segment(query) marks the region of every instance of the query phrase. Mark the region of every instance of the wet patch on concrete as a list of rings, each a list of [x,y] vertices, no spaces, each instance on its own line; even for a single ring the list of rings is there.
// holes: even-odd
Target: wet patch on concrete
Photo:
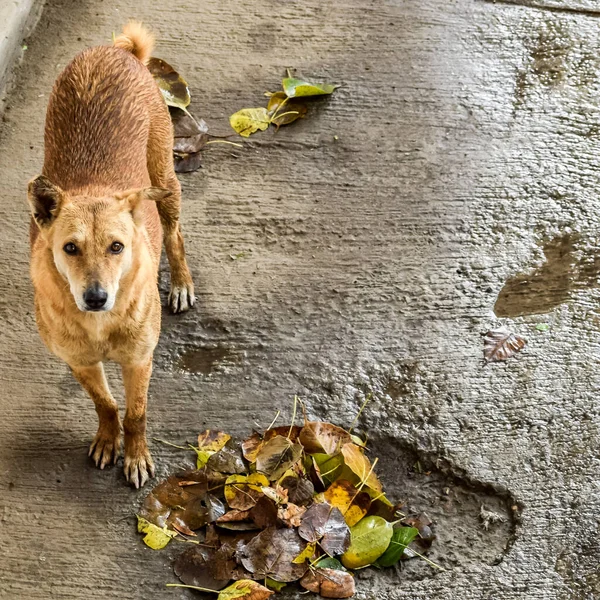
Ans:
[[[436,537],[428,557],[435,562],[448,569],[467,569],[478,564],[493,565],[499,564],[516,539],[519,520],[522,507],[509,491],[476,481],[444,459],[432,454],[416,450],[408,444],[396,438],[384,436],[369,440],[369,446],[373,456],[379,456],[378,470],[390,497],[406,504],[402,510],[406,514],[426,513],[432,521]],[[403,578],[417,580],[434,575],[430,566],[418,559],[403,563]],[[394,572],[381,574],[385,578],[394,576]]]
[[[567,233],[551,239],[544,244],[543,249],[545,261],[540,267],[530,272],[518,274],[508,279],[499,293],[494,308],[497,317],[513,317],[548,313],[561,304],[569,301],[573,292],[577,290],[597,287],[600,270],[600,254],[596,255],[585,249],[579,250],[583,243],[582,237],[578,234]]]
[[[190,348],[182,352],[178,358],[175,364],[177,368],[185,372],[205,375],[209,375],[222,367],[235,364],[239,359],[239,354],[229,348],[221,347],[206,347],[204,348]]]

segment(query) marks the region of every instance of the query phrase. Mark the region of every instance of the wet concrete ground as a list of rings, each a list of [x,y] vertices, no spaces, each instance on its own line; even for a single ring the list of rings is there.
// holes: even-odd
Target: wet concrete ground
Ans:
[[[206,153],[204,170],[181,177],[184,193],[184,231],[199,298],[197,310],[176,318],[166,314],[151,387],[149,436],[184,444],[204,427],[223,428],[240,436],[269,424],[278,409],[287,423],[296,392],[306,401],[310,415],[348,425],[368,392],[374,396],[362,419],[391,494],[427,511],[436,522],[438,537],[432,557],[449,570],[440,573],[413,561],[403,572],[360,576],[357,598],[466,599],[589,599],[600,596],[598,454],[600,321],[597,280],[600,171],[600,15],[595,0],[531,2],[356,0],[285,2],[247,0],[148,2],[125,0],[49,0],[7,101],[0,136],[0,254],[0,417],[0,598],[188,598],[190,593],[163,588],[171,580],[168,554],[149,551],[135,534],[132,513],[145,494],[126,487],[120,466],[100,473],[85,456],[96,427],[94,408],[62,363],[47,354],[36,333],[28,271],[26,181],[41,169],[43,113],[54,78],[79,49],[107,41],[129,16],[151,23],[160,40],[155,53],[178,67],[192,85],[193,109],[217,133],[227,132],[229,113],[264,103],[263,91],[275,89],[286,66],[307,76],[345,84],[329,99],[315,103],[307,119],[279,131],[255,135],[243,150],[214,147]],[[502,324],[530,340],[522,354],[504,364],[482,364],[482,332]],[[185,454],[153,440],[151,445],[161,477],[184,460]],[[484,530],[480,507],[505,519]],[[112,388],[122,398],[118,371],[108,370]],[[160,288],[166,293],[169,274],[163,269]]]

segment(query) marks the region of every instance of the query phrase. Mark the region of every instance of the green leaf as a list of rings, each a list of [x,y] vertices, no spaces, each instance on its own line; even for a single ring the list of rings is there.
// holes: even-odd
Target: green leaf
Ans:
[[[253,108],[243,109],[230,116],[230,124],[233,129],[243,137],[247,137],[259,130],[263,131],[267,129],[271,121],[266,108],[262,107],[260,108]]]
[[[208,451],[195,449],[197,456],[197,469],[202,469],[206,464],[211,455],[215,453],[212,451]]]
[[[337,559],[329,557],[324,557],[318,561],[315,565],[318,568],[340,570],[345,571],[346,569],[344,567]]]
[[[143,540],[146,545],[155,550],[159,550],[165,547],[169,543],[171,539],[177,536],[177,532],[169,530],[165,527],[161,528],[148,521],[136,514],[138,521],[138,532],[146,534]]]
[[[301,97],[323,95],[327,95],[332,93],[339,86],[330,84],[319,84],[295,78],[283,78],[282,85],[285,94],[289,97]]]
[[[351,528],[351,543],[349,549],[341,556],[341,562],[346,568],[355,569],[367,566],[374,563],[387,549],[392,538],[393,532],[393,528],[392,524],[381,517],[377,516],[369,516],[361,520],[358,524]]]
[[[542,332],[547,332],[550,328],[550,326],[548,324],[544,323],[540,323],[535,326],[535,328],[536,330]]]
[[[376,562],[377,565],[383,567],[388,567],[392,566],[398,562],[402,556],[406,548],[416,537],[419,533],[419,529],[412,527],[398,527],[400,528],[394,529],[391,541],[387,549],[384,553]]]
[[[339,454],[331,455],[320,453],[314,453],[312,456],[319,469],[320,475],[324,482],[327,486],[333,483],[341,474],[344,463],[343,455]]]
[[[163,60],[158,58],[152,57],[148,62],[147,67],[153,76],[158,86],[162,93],[167,105],[183,109],[184,111],[190,103],[191,99],[187,83],[174,68]]]

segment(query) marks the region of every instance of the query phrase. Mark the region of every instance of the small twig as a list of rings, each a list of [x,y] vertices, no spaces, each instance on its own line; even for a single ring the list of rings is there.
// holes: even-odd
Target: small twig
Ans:
[[[214,144],[216,143],[227,144],[235,146],[239,148],[245,147],[241,144],[229,141],[223,140],[218,140],[216,139],[214,140],[207,141],[205,145]]]
[[[407,547],[410,551],[416,555],[435,568],[436,568],[442,571],[447,571],[446,569],[439,565],[435,563],[423,555],[419,553],[412,548]]]
[[[369,472],[366,476],[361,482],[360,486],[358,488],[359,492],[362,489],[373,472],[376,465],[379,459],[380,458],[376,457],[373,463]]]
[[[192,589],[208,593],[214,593],[219,594],[219,590],[212,590],[210,589],[197,586],[173,583],[169,583],[165,585],[167,586],[165,587],[174,587]]]

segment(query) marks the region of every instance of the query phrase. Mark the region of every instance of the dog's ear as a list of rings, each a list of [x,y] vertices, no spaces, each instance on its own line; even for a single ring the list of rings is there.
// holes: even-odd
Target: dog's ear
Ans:
[[[117,199],[124,203],[126,209],[130,211],[136,224],[141,224],[143,220],[142,200],[146,200],[158,202],[170,196],[173,193],[166,189],[157,187],[148,187],[148,188],[129,190],[118,195]]]
[[[48,227],[56,217],[65,198],[65,193],[57,186],[52,183],[47,177],[40,175],[29,182],[28,187],[28,199],[34,220],[41,229]]]

